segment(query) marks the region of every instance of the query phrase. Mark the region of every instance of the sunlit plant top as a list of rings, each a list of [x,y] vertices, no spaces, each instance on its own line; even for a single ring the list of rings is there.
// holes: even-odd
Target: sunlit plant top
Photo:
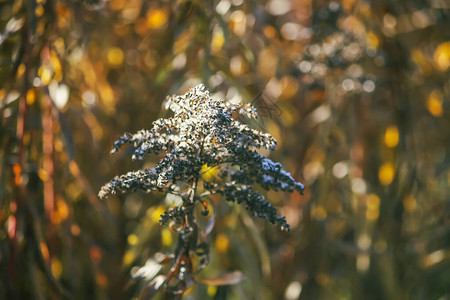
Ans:
[[[200,229],[196,224],[195,206],[201,206],[203,215],[209,215],[208,205],[213,205],[211,195],[217,195],[228,201],[243,204],[252,214],[279,226],[283,230],[289,230],[289,226],[284,216],[279,216],[276,210],[265,198],[261,191],[268,190],[291,192],[295,190],[302,194],[304,186],[294,180],[290,174],[282,169],[281,165],[258,153],[258,149],[275,150],[277,141],[269,134],[253,129],[233,118],[233,116],[241,115],[251,118],[257,118],[256,108],[249,104],[233,104],[220,99],[214,99],[201,83],[183,95],[168,97],[165,106],[174,113],[173,117],[159,119],[153,122],[153,127],[148,130],[143,129],[134,134],[126,133],[115,142],[112,153],[116,153],[125,144],[132,144],[132,158],[142,160],[147,154],[163,154],[162,158],[154,168],[135,171],[116,177],[102,187],[99,193],[99,198],[104,198],[111,194],[141,190],[147,192],[158,191],[175,195],[181,199],[179,206],[169,208],[160,218],[161,225],[167,225],[179,235],[178,244],[173,258],[175,262],[169,275],[165,278],[166,288],[170,288],[173,292],[182,292],[192,281],[194,272],[191,261],[193,255],[202,256],[200,268],[208,262],[205,244],[199,242]],[[204,174],[214,168],[216,174],[207,180]]]

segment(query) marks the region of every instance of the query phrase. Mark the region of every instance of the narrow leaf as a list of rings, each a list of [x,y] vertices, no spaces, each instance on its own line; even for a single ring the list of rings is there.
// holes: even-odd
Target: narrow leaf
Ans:
[[[212,278],[195,278],[196,282],[203,284],[217,286],[230,285],[234,285],[239,283],[243,281],[245,278],[244,274],[243,274],[239,271],[235,271],[230,273],[226,273],[220,276]]]

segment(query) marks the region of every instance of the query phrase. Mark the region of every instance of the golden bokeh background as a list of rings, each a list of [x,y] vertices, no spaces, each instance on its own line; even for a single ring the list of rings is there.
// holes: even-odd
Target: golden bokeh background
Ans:
[[[131,194],[99,200],[96,195],[102,184],[117,174],[152,165],[156,158],[133,163],[125,151],[110,157],[109,152],[115,139],[125,131],[132,132],[149,127],[155,118],[168,116],[162,105],[167,95],[183,92],[202,81],[216,96],[233,101],[252,102],[260,111],[260,120],[252,126],[272,134],[278,141],[278,149],[269,155],[306,186],[305,195],[269,192],[267,197],[290,222],[292,230],[287,233],[248,216],[242,208],[223,203],[215,208],[216,225],[210,237],[211,264],[201,275],[212,278],[226,271],[241,270],[246,279],[235,286],[195,285],[184,294],[187,299],[450,299],[450,14],[450,4],[446,0],[379,1],[363,0],[319,1],[305,0],[179,0],[175,1],[109,0],[13,0],[0,2],[0,299],[133,299],[144,283],[130,281],[130,272],[157,252],[170,253],[177,241],[172,231],[157,224],[168,200],[161,194]]]

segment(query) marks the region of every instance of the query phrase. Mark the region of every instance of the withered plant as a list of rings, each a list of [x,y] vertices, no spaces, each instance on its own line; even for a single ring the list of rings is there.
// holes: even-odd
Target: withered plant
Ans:
[[[134,134],[126,133],[115,142],[112,153],[116,153],[125,144],[132,144],[132,159],[143,160],[147,154],[162,155],[161,159],[154,168],[137,170],[114,178],[103,186],[99,193],[99,198],[104,198],[111,194],[141,190],[148,193],[155,191],[167,193],[179,198],[179,204],[168,208],[160,218],[160,224],[169,226],[171,230],[178,234],[178,243],[172,256],[161,256],[149,261],[147,265],[135,272],[135,277],[146,277],[150,282],[147,294],[163,285],[168,293],[179,294],[195,281],[194,275],[204,268],[208,262],[208,245],[206,237],[212,227],[204,230],[197,225],[196,207],[200,206],[202,215],[209,215],[209,207],[213,205],[211,195],[216,195],[228,201],[244,205],[250,214],[264,219],[286,231],[290,229],[285,217],[278,215],[276,210],[265,198],[261,190],[270,190],[291,192],[295,190],[302,193],[305,186],[295,181],[289,173],[283,170],[281,164],[274,162],[257,151],[263,149],[275,150],[277,141],[270,135],[251,128],[235,119],[239,115],[257,119],[256,109],[251,104],[233,104],[220,99],[213,99],[203,84],[199,84],[184,95],[168,97],[165,106],[174,113],[173,117],[159,119],[153,122],[153,126],[150,130],[143,129]],[[168,274],[156,276],[157,272],[147,271],[156,269],[153,267],[169,257],[174,262]],[[206,180],[203,175],[213,169],[216,175]]]

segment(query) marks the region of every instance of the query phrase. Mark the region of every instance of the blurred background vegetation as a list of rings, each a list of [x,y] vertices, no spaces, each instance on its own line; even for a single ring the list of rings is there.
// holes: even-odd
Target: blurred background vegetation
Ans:
[[[173,249],[175,236],[157,223],[164,208],[164,194],[133,194],[100,201],[96,195],[102,184],[114,176],[153,162],[131,162],[126,154],[108,155],[114,140],[124,132],[150,127],[153,120],[166,115],[161,105],[167,95],[180,93],[202,81],[218,97],[256,104],[262,117],[256,126],[276,136],[280,146],[270,157],[280,162],[298,179],[306,184],[305,195],[269,193],[268,198],[287,218],[293,231],[287,233],[246,215],[237,207],[224,203],[217,207],[217,224],[210,237],[212,262],[202,274],[215,277],[224,271],[241,270],[247,278],[238,285],[221,287],[197,285],[187,291],[184,299],[450,299],[450,18],[449,0],[343,0],[339,1],[285,0],[184,0],[170,1],[116,0],[0,0],[0,299],[130,299],[136,296],[140,283],[130,282],[130,271],[158,251],[165,253]]]

